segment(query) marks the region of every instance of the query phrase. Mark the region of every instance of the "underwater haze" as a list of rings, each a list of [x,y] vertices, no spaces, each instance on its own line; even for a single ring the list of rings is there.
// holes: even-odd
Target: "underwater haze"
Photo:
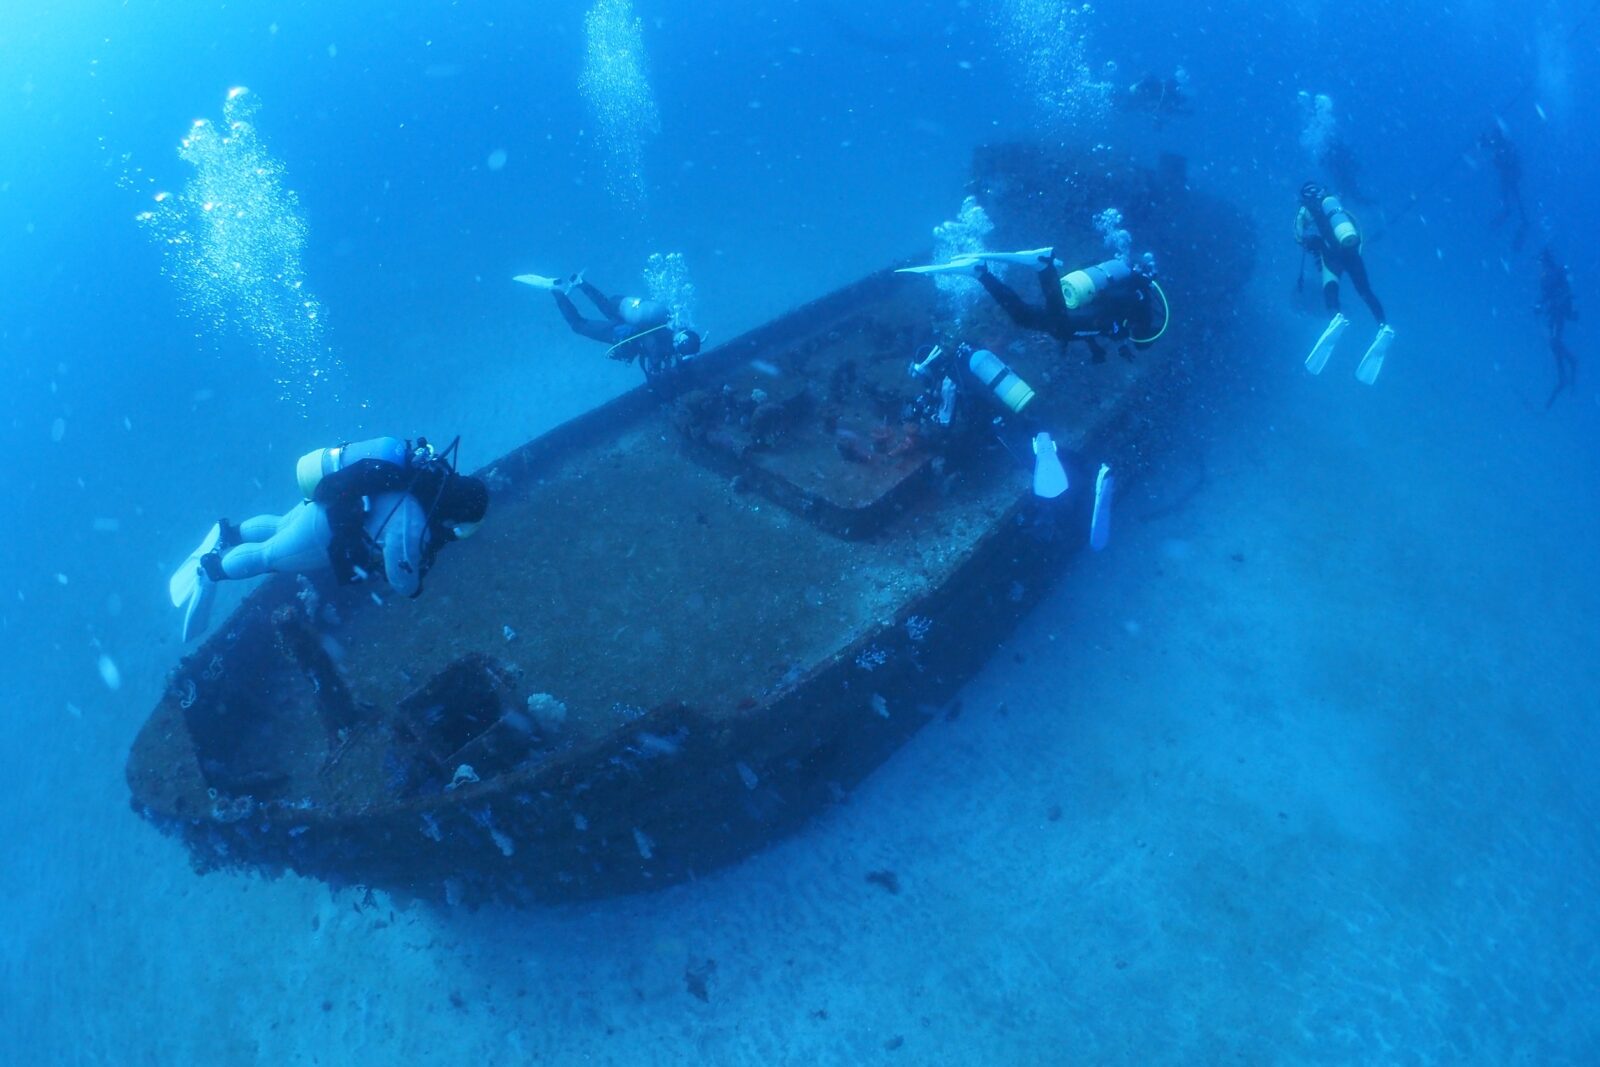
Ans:
[[[1594,1064],[1600,1057],[1600,379],[1597,375],[1600,3],[1412,0],[1066,3],[1061,0],[519,0],[231,4],[161,0],[0,4],[0,405],[9,542],[0,559],[0,662],[6,683],[0,812],[0,1059],[13,1064]],[[742,863],[654,893],[530,909],[437,907],[300,877],[193,871],[186,850],[133,812],[123,764],[184,649],[166,581],[209,524],[290,505],[297,456],[338,440],[462,434],[462,462],[474,469],[640,382],[512,277],[577,273],[657,296],[719,343],[867,274],[982,240],[967,198],[975,149],[1026,140],[1149,165],[1181,155],[1190,186],[1237,206],[1250,234],[1191,219],[1193,242],[1251,240],[1257,264],[1224,307],[1173,309],[1229,326],[1215,380],[1198,379],[1149,474],[1125,491],[1109,548],[1078,555],[957,700],[841,802]],[[1350,337],[1321,376],[1302,365],[1328,318],[1292,230],[1302,182],[1359,183],[1367,265],[1397,337],[1375,386],[1354,380],[1372,318],[1347,284]],[[1541,250],[1568,267],[1578,316],[1564,330],[1577,378],[1562,392],[1540,301]],[[1526,223],[1506,215],[1482,136],[1493,127],[1520,152]],[[1183,108],[1124,107],[1130,84],[1182,69]]]

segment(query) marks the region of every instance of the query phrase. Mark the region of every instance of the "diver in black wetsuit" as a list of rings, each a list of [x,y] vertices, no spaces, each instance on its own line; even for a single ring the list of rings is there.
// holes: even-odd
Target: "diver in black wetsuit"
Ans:
[[[1189,76],[1184,67],[1178,67],[1171,76],[1162,77],[1152,72],[1146,73],[1113,98],[1125,110],[1149,112],[1159,123],[1168,117],[1190,112]]]
[[[1122,357],[1132,359],[1129,345],[1141,350],[1150,346],[1165,328],[1165,319],[1158,320],[1154,312],[1153,257],[1146,257],[1137,269],[1124,269],[1126,276],[1120,283],[1108,286],[1084,306],[1074,309],[1067,307],[1062,280],[1052,251],[1039,257],[1039,281],[1045,306],[1030,306],[1014,290],[994,276],[980,260],[973,268],[977,279],[1014,322],[1022,328],[1049,334],[1066,347],[1073,341],[1081,341],[1089,347],[1095,364],[1106,359],[1102,338],[1115,342]]]
[[[1548,342],[1556,365],[1557,381],[1547,401],[1546,410],[1551,407],[1561,392],[1576,384],[1577,361],[1575,356],[1564,344],[1564,329],[1567,321],[1575,321],[1578,317],[1573,304],[1573,295],[1567,270],[1547,247],[1541,251],[1540,295],[1535,310],[1545,321]]]
[[[1478,140],[1478,147],[1487,154],[1499,179],[1500,211],[1492,221],[1492,225],[1498,226],[1507,220],[1514,209],[1518,217],[1518,227],[1513,239],[1513,248],[1520,250],[1528,230],[1528,219],[1520,187],[1522,167],[1518,150],[1497,124],[1484,132]]]
[[[1347,275],[1381,327],[1387,321],[1383,306],[1370,284],[1362,254],[1362,238],[1353,216],[1338,205],[1338,200],[1314,181],[1303,184],[1294,228],[1295,238],[1308,255],[1315,255],[1320,268],[1325,304],[1330,312],[1340,312],[1339,281],[1341,275]],[[1331,200],[1334,217],[1329,216]]]
[[[634,296],[609,296],[584,279],[581,273],[564,280],[529,274],[517,276],[514,280],[551,293],[562,315],[574,332],[609,345],[608,356],[626,362],[638,361],[647,378],[653,381],[700,351],[701,335],[692,329],[673,327],[669,308],[658,302]],[[569,295],[574,288],[582,292],[602,315],[602,319],[588,319],[581,313]]]

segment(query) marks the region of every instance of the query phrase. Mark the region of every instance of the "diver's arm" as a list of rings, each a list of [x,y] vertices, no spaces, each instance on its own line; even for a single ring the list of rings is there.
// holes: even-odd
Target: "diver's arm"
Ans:
[[[1307,225],[1309,221],[1309,215],[1303,207],[1297,210],[1294,222],[1294,240],[1303,247],[1307,247]]]
[[[393,512],[381,531],[381,545],[386,578],[394,591],[402,596],[415,597],[421,592],[421,583],[424,570],[427,520],[421,505],[411,493],[401,494],[398,506],[382,498],[374,501],[375,511],[382,507],[393,508]]]

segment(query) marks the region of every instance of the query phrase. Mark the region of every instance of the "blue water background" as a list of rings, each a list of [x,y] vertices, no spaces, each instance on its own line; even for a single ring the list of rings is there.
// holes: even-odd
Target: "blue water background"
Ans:
[[[1591,362],[1598,171],[1593,110],[1600,30],[1586,4],[1107,4],[1087,16],[1089,61],[1117,60],[1120,80],[1185,64],[1197,89],[1196,114],[1164,124],[1113,113],[1067,135],[1147,160],[1166,149],[1187,155],[1192,183],[1242,206],[1262,247],[1256,277],[1240,287],[1232,347],[1272,371],[1192,431],[1210,456],[1208,489],[1172,525],[1122,523],[1113,554],[1079,563],[965,698],[973,713],[929,729],[842,808],[799,838],[713,879],[651,898],[526,916],[424,914],[377,932],[316,884],[190,875],[182,852],[128,812],[121,759],[180,650],[164,577],[214,517],[283,509],[300,451],[361,433],[461,434],[472,467],[634,383],[508,277],[583,269],[609,287],[634,285],[650,251],[684,252],[700,292],[700,317],[721,339],[928,245],[930,229],[958,208],[973,148],[1047,128],[994,31],[993,3],[639,3],[662,130],[647,146],[644,208],[614,204],[579,87],[585,4],[195,4],[135,2],[13,6],[0,21],[0,408],[8,545],[0,560],[0,652],[5,692],[0,1030],[18,1039],[13,1062],[441,1062],[538,1052],[549,1062],[1033,1062],[1594,1062],[1600,1037],[1583,1001],[1600,983],[1596,930],[1597,402]],[[260,99],[257,129],[298,192],[311,234],[304,265],[344,371],[303,407],[280,400],[260,353],[183,315],[157,246],[133,222],[148,192],[186,179],[175,142],[238,84]],[[1293,300],[1292,196],[1311,169],[1298,141],[1300,89],[1332,93],[1375,193],[1368,261],[1402,339],[1377,389],[1299,370],[1322,317]],[[1584,362],[1577,391],[1543,413],[1552,372],[1531,307],[1542,240],[1570,263],[1583,317],[1568,334]],[[1520,254],[1493,228],[1493,176],[1460,158],[1505,102],[1504,120],[1523,153],[1536,232]],[[690,956],[721,960],[713,1002],[685,1001],[680,972]],[[865,869],[894,865],[909,888],[895,899],[862,882]],[[102,653],[121,669],[113,691],[96,668]]]

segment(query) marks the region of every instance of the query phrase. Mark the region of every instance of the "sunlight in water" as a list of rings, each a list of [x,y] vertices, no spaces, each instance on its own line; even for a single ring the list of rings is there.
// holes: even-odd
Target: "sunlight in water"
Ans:
[[[642,23],[634,14],[631,0],[599,0],[586,16],[586,56],[580,84],[597,126],[597,138],[604,154],[608,186],[613,194],[630,206],[642,204],[645,194],[643,158],[645,143],[660,130],[659,111],[646,75]]]
[[[668,308],[671,314],[671,322],[674,328],[688,328],[696,323],[695,311],[696,291],[682,253],[673,252],[665,254],[655,253],[649,256],[644,273],[648,296]]]
[[[1093,12],[1091,4],[1059,0],[1003,0],[995,9],[996,29],[1012,58],[1018,80],[1034,100],[1037,110],[1053,134],[1060,135],[1103,116],[1108,107],[1111,86],[1093,75],[1087,56],[1088,25]]]
[[[238,86],[227,93],[221,125],[199,118],[179,145],[178,156],[194,170],[180,191],[156,193],[154,207],[135,216],[162,245],[165,256],[163,270],[176,283],[184,309],[220,334],[237,333],[271,359],[281,397],[303,405],[312,392],[328,382],[337,364],[326,342],[320,304],[305,286],[302,258],[308,232],[296,193],[284,185],[285,169],[264,147],[252,121],[259,105],[247,89]]]
[[[933,230],[934,242],[933,262],[948,262],[960,255],[986,250],[986,238],[994,229],[994,224],[974,196],[966,196],[955,218],[936,225]],[[983,289],[971,274],[939,274],[934,277],[947,317],[959,324],[971,310]]]

